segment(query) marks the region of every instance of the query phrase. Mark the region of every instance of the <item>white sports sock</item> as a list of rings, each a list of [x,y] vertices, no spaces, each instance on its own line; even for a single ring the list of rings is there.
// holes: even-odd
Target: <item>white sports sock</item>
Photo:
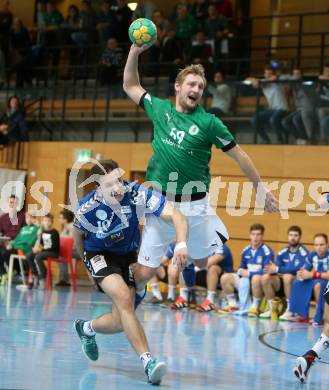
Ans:
[[[158,300],[162,300],[162,296],[160,291],[159,288],[158,283],[154,283],[151,285],[152,289],[153,296],[157,298]]]
[[[182,296],[183,297],[185,301],[189,301],[188,300],[189,289],[185,287],[184,288],[180,288],[180,296]]]
[[[319,358],[323,352],[327,349],[329,348],[329,337],[327,337],[323,332],[320,337],[316,343],[312,348],[313,351],[315,351]]]
[[[175,296],[176,286],[174,285],[168,285],[168,294],[167,299],[175,300]]]
[[[269,311],[271,311],[272,313],[273,309],[273,299],[269,299],[268,302],[269,307]]]
[[[261,298],[257,298],[253,297],[252,306],[254,308],[258,309],[261,301]]]
[[[209,289],[207,293],[207,297],[206,299],[210,301],[211,303],[215,303],[214,302],[216,295],[216,291],[209,291]]]
[[[144,353],[140,355],[140,359],[142,362],[144,369],[144,371],[146,367],[148,362],[152,359],[152,357],[150,353],[151,352],[144,352]]]
[[[94,336],[96,333],[93,328],[92,325],[92,320],[90,321],[86,321],[83,325],[83,332],[86,334],[84,335],[90,336]]]
[[[236,299],[235,294],[228,294],[227,297],[228,302],[229,306],[236,307],[237,307],[237,303]]]
[[[290,304],[289,299],[286,299],[287,305],[286,312],[290,312]]]

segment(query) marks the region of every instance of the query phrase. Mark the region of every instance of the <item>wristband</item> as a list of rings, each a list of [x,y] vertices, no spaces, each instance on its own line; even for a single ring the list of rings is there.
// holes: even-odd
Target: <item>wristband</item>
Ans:
[[[321,273],[319,272],[314,271],[313,274],[313,279],[321,279]]]
[[[187,248],[187,243],[185,242],[178,242],[180,243],[176,243],[174,251],[175,252],[178,250],[185,248]]]

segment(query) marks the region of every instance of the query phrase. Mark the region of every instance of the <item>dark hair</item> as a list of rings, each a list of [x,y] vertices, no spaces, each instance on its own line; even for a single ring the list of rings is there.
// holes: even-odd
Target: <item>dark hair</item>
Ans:
[[[327,234],[323,233],[318,233],[314,235],[313,239],[315,240],[315,238],[320,237],[324,238],[325,242],[328,244],[328,238]]]
[[[61,214],[63,218],[69,223],[73,222],[74,218],[74,213],[69,210],[64,210],[60,211],[60,216]]]
[[[44,214],[43,218],[48,218],[52,220],[53,222],[54,218],[53,214],[49,213],[45,215]]]
[[[274,74],[276,74],[277,71],[276,70],[273,66],[269,65],[267,65],[264,67],[264,71],[267,70],[273,71],[271,72]]]
[[[18,108],[21,108],[21,102],[18,96],[17,95],[14,95],[10,96],[7,102],[7,108],[10,108],[10,104],[12,99],[17,99],[18,103]]]
[[[226,76],[226,75],[225,71],[221,69],[216,69],[214,73],[214,75],[218,73],[220,73],[222,76],[224,80]]]
[[[329,63],[325,63],[323,67],[325,68],[329,68]]]
[[[70,12],[70,10],[74,10],[77,15],[79,15],[79,9],[76,5],[72,4],[68,7],[68,11]]]
[[[104,175],[111,172],[112,171],[117,168],[119,168],[119,164],[115,161],[111,159],[107,160],[105,160],[99,161],[99,164],[95,164],[91,169],[91,175]]]
[[[288,233],[291,232],[297,232],[301,237],[302,233],[302,229],[299,226],[295,225],[294,225],[290,227],[289,226]]]
[[[9,199],[13,199],[18,200],[18,198],[15,194],[11,194],[8,198]]]
[[[251,224],[249,231],[250,232],[257,230],[261,231],[262,235],[264,233],[265,229],[265,227],[261,224],[257,223],[252,225]]]

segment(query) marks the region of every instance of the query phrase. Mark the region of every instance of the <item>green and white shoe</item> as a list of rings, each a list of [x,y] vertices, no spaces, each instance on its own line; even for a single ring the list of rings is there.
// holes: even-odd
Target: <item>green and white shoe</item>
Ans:
[[[74,325],[74,327],[80,339],[82,347],[82,349],[84,353],[87,358],[93,361],[97,360],[99,356],[98,347],[95,339],[95,335],[93,336],[88,336],[84,333],[83,328],[83,326],[85,322],[84,320],[75,320]]]
[[[8,274],[3,274],[1,278],[1,285],[7,285],[8,283]]]
[[[166,364],[163,362],[158,362],[154,359],[151,359],[148,363],[145,369],[145,373],[146,373],[148,379],[148,383],[152,384],[153,385],[160,385],[162,378],[164,375],[166,371]]]

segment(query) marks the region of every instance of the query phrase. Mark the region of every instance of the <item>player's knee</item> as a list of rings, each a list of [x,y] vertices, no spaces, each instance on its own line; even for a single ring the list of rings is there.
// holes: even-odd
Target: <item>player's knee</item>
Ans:
[[[262,286],[266,286],[270,283],[271,279],[271,275],[267,274],[265,274],[261,276],[260,281],[262,285]]]
[[[283,281],[285,284],[289,284],[293,282],[292,281],[294,280],[294,275],[290,274],[283,274]]]
[[[145,283],[147,282],[156,274],[157,270],[158,269],[144,266],[137,264],[134,271],[134,275],[135,281],[137,284],[140,283]]]

